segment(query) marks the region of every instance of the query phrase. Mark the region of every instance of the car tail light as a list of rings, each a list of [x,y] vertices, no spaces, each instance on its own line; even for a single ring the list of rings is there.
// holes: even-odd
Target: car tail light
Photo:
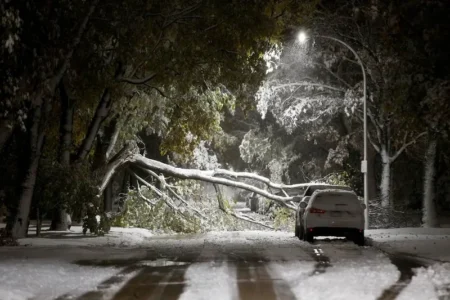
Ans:
[[[322,214],[323,214],[327,211],[320,209],[318,209],[313,207],[311,208],[310,208],[309,212],[311,213]]]

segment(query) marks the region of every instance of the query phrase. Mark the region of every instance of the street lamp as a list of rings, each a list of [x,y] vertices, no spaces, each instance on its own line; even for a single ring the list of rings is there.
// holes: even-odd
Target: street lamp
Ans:
[[[355,56],[361,68],[363,76],[363,119],[364,135],[363,139],[364,143],[363,154],[363,160],[361,163],[361,171],[364,175],[364,203],[366,207],[364,212],[365,220],[365,229],[368,229],[369,225],[368,204],[368,175],[367,152],[367,102],[366,75],[364,66],[359,56],[355,50],[349,45],[343,41],[339,39],[333,37],[320,35],[316,35],[316,37],[327,39],[337,42],[343,45],[349,49]],[[307,34],[302,31],[298,35],[298,39],[299,43],[304,44],[307,40]]]

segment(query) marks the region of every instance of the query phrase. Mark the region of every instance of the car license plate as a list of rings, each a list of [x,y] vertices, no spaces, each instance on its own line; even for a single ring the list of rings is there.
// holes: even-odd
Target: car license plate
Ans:
[[[342,213],[343,212],[337,211],[332,211],[331,214],[332,217],[341,217]]]

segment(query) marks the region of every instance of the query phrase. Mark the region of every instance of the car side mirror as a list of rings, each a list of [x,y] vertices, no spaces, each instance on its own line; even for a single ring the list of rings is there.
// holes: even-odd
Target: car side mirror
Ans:
[[[363,210],[367,209],[367,207],[365,203],[362,203],[361,205],[363,209]]]
[[[294,196],[292,201],[297,202],[301,202],[302,198],[298,196]]]
[[[299,203],[299,207],[303,209],[305,209],[306,208],[308,204],[304,201],[302,201]]]

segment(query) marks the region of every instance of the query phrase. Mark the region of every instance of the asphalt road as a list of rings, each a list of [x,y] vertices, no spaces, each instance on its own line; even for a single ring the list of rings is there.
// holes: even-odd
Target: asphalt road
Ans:
[[[335,239],[325,239],[316,241],[312,244],[301,241],[289,234],[277,234],[261,232],[229,232],[203,235],[155,239],[154,246],[144,250],[146,254],[138,259],[111,259],[81,260],[75,262],[82,266],[116,266],[119,271],[113,274],[93,290],[76,297],[69,294],[61,296],[55,299],[74,299],[83,300],[112,299],[116,300],[137,299],[267,299],[395,299],[409,283],[413,274],[412,269],[421,265],[417,262],[399,255],[389,257],[372,247],[359,247],[348,241]]]

